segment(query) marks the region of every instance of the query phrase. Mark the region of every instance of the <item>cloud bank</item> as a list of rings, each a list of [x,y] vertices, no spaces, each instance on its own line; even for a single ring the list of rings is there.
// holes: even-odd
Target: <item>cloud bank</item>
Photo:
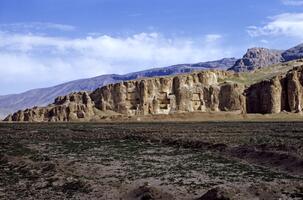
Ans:
[[[72,31],[76,30],[76,27],[70,25],[54,23],[36,22],[33,22],[29,23],[16,23],[4,24],[0,24],[0,30],[5,30],[11,32],[11,31],[16,32],[26,32],[51,30],[62,31]]]
[[[252,37],[267,36],[281,36],[294,37],[302,40],[303,38],[302,31],[303,33],[303,13],[285,13],[271,17],[269,17],[269,22],[263,26],[252,26],[248,27],[248,32]],[[298,4],[299,2],[296,1]]]
[[[158,33],[140,33],[126,37],[115,37],[108,35],[92,36],[80,38],[67,38],[55,37],[33,34],[15,34],[4,32],[0,32],[0,94],[4,94],[14,92],[19,92],[27,89],[48,86],[80,78],[86,78],[111,73],[126,73],[153,67],[157,67],[166,66],[179,63],[193,63],[197,62],[217,59],[231,56],[232,52],[228,49],[221,46],[222,36],[218,34],[208,34],[195,39],[166,37]]]

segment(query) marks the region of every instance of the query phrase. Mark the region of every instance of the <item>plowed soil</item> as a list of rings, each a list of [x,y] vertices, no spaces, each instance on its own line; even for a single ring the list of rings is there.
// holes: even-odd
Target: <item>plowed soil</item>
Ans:
[[[0,199],[125,199],[129,200],[138,199],[235,199],[303,199],[303,122],[237,122],[232,122],[135,122],[123,123],[50,123],[0,124]]]

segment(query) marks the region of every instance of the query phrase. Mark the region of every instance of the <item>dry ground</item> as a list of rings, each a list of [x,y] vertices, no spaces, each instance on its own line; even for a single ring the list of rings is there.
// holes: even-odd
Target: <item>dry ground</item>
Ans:
[[[0,199],[143,199],[269,199],[303,199],[303,122],[259,122],[231,121],[229,122],[166,122],[90,123],[50,123],[0,124]]]

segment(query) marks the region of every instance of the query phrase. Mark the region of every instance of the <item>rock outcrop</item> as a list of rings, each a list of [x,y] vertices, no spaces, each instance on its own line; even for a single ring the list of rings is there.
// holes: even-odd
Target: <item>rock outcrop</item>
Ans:
[[[244,85],[242,75],[234,72],[214,70],[197,72],[174,76],[161,77],[137,80],[111,84],[97,89],[91,93],[85,92],[73,93],[69,95],[56,98],[53,104],[45,107],[36,107],[15,113],[6,117],[5,121],[55,122],[58,121],[86,121],[97,120],[108,116],[109,113],[127,116],[142,115],[169,114],[187,112],[219,112],[256,113],[267,114],[285,112],[301,112],[303,105],[303,68],[302,61],[298,60],[299,65],[293,66],[288,72],[265,75],[266,79],[250,85]]]
[[[222,76],[226,76],[231,73],[220,71],[207,71],[196,73],[171,77],[163,77],[151,79],[145,79],[137,81],[130,81],[107,86],[96,90],[91,95],[96,107],[97,108],[103,111],[109,110],[128,115],[164,114],[179,112],[191,112],[198,111],[202,112],[209,111],[234,111],[242,109],[242,102],[244,99],[242,93],[244,88],[237,84],[231,83],[218,83],[218,77]]]
[[[154,68],[147,70],[121,75],[113,74],[103,75],[92,78],[77,80],[65,83],[55,86],[47,88],[36,89],[24,92],[24,93],[0,96],[0,119],[9,113],[14,112],[20,109],[24,109],[29,107],[33,107],[34,105],[43,106],[47,105],[52,102],[55,97],[59,96],[66,95],[72,92],[83,91],[92,91],[100,87],[110,84],[124,81],[135,80],[140,78],[173,75],[188,73],[199,70],[218,69],[227,69],[238,72],[254,70],[259,67],[266,67],[272,64],[289,61],[301,58],[303,58],[303,43],[284,52],[280,51],[262,48],[253,48],[249,49],[242,59],[226,58],[214,61],[196,63],[194,64],[181,64],[159,68]]]
[[[90,119],[95,116],[94,107],[94,103],[91,99],[89,93],[85,92],[79,92],[77,93],[71,93],[70,95],[57,97],[54,102],[54,103],[49,105],[45,107],[35,107],[31,109],[27,109],[23,111],[21,110],[13,114],[6,117],[5,121],[20,121],[39,122],[52,121],[50,122],[65,121],[82,121],[80,120],[86,121]]]
[[[282,56],[282,51],[269,49],[263,48],[250,48],[252,49],[248,49],[246,54],[244,55],[242,59],[237,60],[235,64],[230,68],[227,70],[237,71],[235,72],[251,71],[259,67],[265,67],[282,62],[284,61],[284,60]]]
[[[251,85],[246,91],[246,101],[247,113],[260,113],[264,114],[269,113],[280,113],[281,111],[292,112],[301,112],[303,104],[303,95],[303,66],[300,67],[297,67],[291,70],[285,75],[279,75],[274,77],[269,80],[265,80],[255,84]]]
[[[229,76],[236,76],[233,72],[220,71],[217,70],[213,71],[201,71],[201,72],[168,77],[162,77],[130,81],[108,85],[100,88],[89,94],[85,92],[73,93],[69,95],[56,98],[54,103],[46,107],[36,107],[22,111],[19,111],[9,116],[4,120],[9,121],[74,121],[83,120],[88,121],[96,118],[96,115],[110,111],[126,115],[169,114],[179,112],[195,112],[218,111],[243,111],[245,103],[245,97],[243,96],[244,86],[236,83],[220,82],[217,80]]]
[[[199,70],[218,69],[225,69],[229,68],[234,65],[236,58],[224,58],[224,59],[213,61],[194,63],[196,64],[180,64],[166,67],[154,68],[122,75],[112,74],[107,74],[91,78],[77,80],[46,88],[35,89],[24,92],[24,93],[0,96],[0,117],[3,117],[12,112],[16,112],[18,110],[27,108],[35,106],[44,106],[52,103],[54,99],[58,96],[62,96],[67,95],[72,92],[85,91],[93,91],[98,88],[110,84],[124,81],[135,80],[140,78],[149,77],[155,77],[160,76],[175,75],[183,73],[188,73]]]

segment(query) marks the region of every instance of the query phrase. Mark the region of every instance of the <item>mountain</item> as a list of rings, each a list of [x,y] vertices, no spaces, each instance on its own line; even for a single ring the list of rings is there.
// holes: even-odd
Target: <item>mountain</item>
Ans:
[[[283,51],[275,50],[264,48],[251,48],[249,49],[248,49],[245,55],[241,59],[237,60],[235,64],[230,68],[227,70],[237,71],[235,72],[251,71],[259,67],[264,67],[279,63],[284,61],[282,54]]]
[[[227,70],[237,71],[235,72],[251,71],[257,68],[261,67],[265,67],[282,62],[286,62],[298,59],[303,58],[303,44],[300,44],[296,46],[289,49],[285,51],[269,49],[265,48],[252,48],[248,49],[246,53],[242,58],[237,60],[235,64],[230,68]]]
[[[14,112],[18,110],[27,108],[35,106],[43,106],[47,105],[52,102],[57,96],[61,96],[66,95],[72,92],[83,91],[92,91],[107,84],[137,79],[139,78],[148,77],[171,75],[191,72],[196,70],[215,69],[227,69],[234,65],[236,58],[225,58],[220,60],[214,61],[204,62],[193,64],[183,64],[177,65],[161,68],[155,68],[143,71],[136,72],[123,75],[111,74],[107,75],[103,75],[92,78],[76,80],[51,87],[30,90],[23,93],[10,95],[0,96],[0,118],[4,117],[8,114]]]
[[[284,61],[289,61],[297,59],[303,58],[303,44],[299,44],[301,45],[298,45],[285,51],[282,54],[282,58],[283,56]]]

